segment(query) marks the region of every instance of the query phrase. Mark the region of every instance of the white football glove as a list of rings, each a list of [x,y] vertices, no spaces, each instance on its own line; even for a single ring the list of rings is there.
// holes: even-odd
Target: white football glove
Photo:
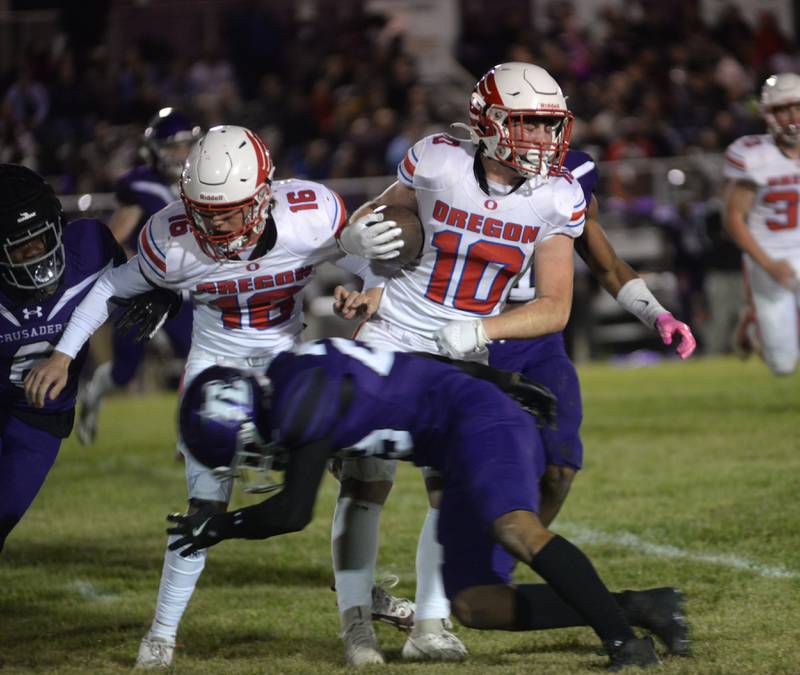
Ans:
[[[387,260],[400,256],[400,250],[405,242],[400,238],[402,231],[394,220],[384,220],[383,213],[370,213],[347,225],[342,231],[339,238],[340,248],[346,253],[368,259]]]
[[[460,359],[469,354],[473,354],[483,351],[491,341],[487,335],[482,320],[452,320],[433,334],[433,339],[441,352],[452,358]]]

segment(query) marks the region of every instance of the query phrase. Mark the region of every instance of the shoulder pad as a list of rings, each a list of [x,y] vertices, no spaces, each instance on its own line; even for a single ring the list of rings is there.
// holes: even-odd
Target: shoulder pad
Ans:
[[[273,197],[275,201],[272,214],[275,220],[279,236],[279,242],[294,253],[303,253],[324,247],[332,247],[336,250],[335,238],[346,222],[347,214],[343,200],[337,193],[322,184],[310,181],[295,179],[277,181],[273,186]]]
[[[439,190],[447,188],[459,181],[467,170],[471,169],[477,147],[468,140],[460,140],[444,133],[424,137],[410,148],[403,160],[398,166],[398,179],[402,184],[415,189]]]
[[[580,184],[569,171],[562,170],[561,174],[551,177],[549,182],[552,189],[552,204],[553,212],[546,218],[555,226],[578,230],[582,230],[585,220],[587,206],[583,191]]]
[[[165,281],[167,272],[167,252],[173,241],[187,236],[193,237],[187,216],[181,202],[174,202],[151,216],[142,228],[139,234],[137,248],[143,274],[155,283],[160,284]]]
[[[81,218],[69,222],[63,231],[63,241],[67,257],[73,260],[70,264],[75,264],[88,273],[104,268],[111,261],[115,260],[118,248],[116,241],[107,226],[99,220],[91,218]]]
[[[741,136],[728,146],[725,153],[724,175],[729,178],[746,178],[766,161],[774,151],[774,141],[769,134]]]

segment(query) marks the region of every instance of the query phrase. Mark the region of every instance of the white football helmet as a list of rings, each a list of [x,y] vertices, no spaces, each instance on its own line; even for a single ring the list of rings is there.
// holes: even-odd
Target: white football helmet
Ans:
[[[567,108],[566,101],[558,84],[543,68],[528,63],[510,62],[497,65],[486,73],[477,83],[470,98],[469,111],[472,142],[482,143],[488,156],[504,164],[512,167],[525,177],[539,176],[544,178],[559,171],[563,163],[571,136],[573,116]],[[531,118],[552,118],[551,141],[547,143],[533,142],[525,139],[523,124]]]
[[[800,142],[800,125],[791,122],[783,125],[776,118],[775,109],[792,104],[800,104],[800,75],[793,73],[781,73],[770,76],[765,82],[761,91],[760,107],[770,132],[774,137],[782,140],[790,145],[794,145]]]
[[[181,196],[195,237],[205,253],[216,260],[232,258],[242,249],[254,244],[263,232],[268,218],[271,198],[271,181],[274,169],[268,148],[254,132],[240,126],[218,126],[212,128],[193,147],[186,161],[181,179]],[[233,232],[219,232],[207,227],[203,217],[209,219],[215,215],[228,213],[244,209],[242,226]]]

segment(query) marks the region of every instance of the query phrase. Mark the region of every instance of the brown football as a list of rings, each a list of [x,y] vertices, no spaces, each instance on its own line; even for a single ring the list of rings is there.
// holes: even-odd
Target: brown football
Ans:
[[[402,231],[403,246],[400,250],[400,256],[381,262],[391,266],[403,266],[415,260],[421,253],[424,240],[424,232],[422,224],[417,215],[411,210],[401,206],[383,205],[374,210],[384,214],[384,221],[394,220]]]

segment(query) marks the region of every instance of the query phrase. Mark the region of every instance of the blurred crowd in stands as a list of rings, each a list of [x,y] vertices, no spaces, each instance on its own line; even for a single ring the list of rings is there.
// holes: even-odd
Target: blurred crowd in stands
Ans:
[[[0,161],[21,162],[44,173],[61,193],[111,192],[116,178],[136,161],[143,129],[156,110],[169,104],[187,112],[203,129],[225,121],[258,130],[274,154],[277,178],[291,176],[319,179],[391,175],[408,147],[419,137],[465,118],[469,89],[456,102],[443,100],[436,86],[421,84],[419,64],[405,47],[402,24],[366,10],[364,2],[240,2],[215,4],[216,40],[200,39],[181,21],[149,28],[122,44],[109,44],[109,30],[99,30],[96,40],[79,41],[67,31],[56,39],[30,43],[0,78]],[[561,84],[576,118],[572,145],[589,151],[599,160],[687,156],[720,152],[739,135],[764,131],[755,98],[765,77],[775,71],[800,71],[800,47],[769,13],[762,14],[754,26],[732,5],[711,25],[702,20],[697,1],[630,0],[588,22],[569,0],[549,1],[545,21],[534,22],[530,2],[460,0],[461,32],[455,59],[476,79],[492,64],[510,60],[534,62],[548,69]],[[671,250],[684,318],[703,321],[704,303],[698,300],[706,273],[723,264],[726,271],[738,268],[738,252],[729,248],[722,257],[719,216],[702,191],[658,215],[653,196],[632,208],[628,198],[626,224],[644,217],[658,223]],[[624,187],[614,172],[602,195],[607,209],[625,198]]]
[[[172,43],[150,38],[114,51],[101,42],[88,49],[64,39],[29,45],[0,83],[2,102],[0,160],[23,162],[56,179],[61,192],[110,191],[116,176],[134,161],[141,131],[154,111],[167,104],[186,110],[204,127],[222,122],[243,124],[261,130],[275,156],[278,174],[320,179],[391,174],[410,143],[431,128],[443,128],[451,119],[452,108],[440,105],[435,88],[420,86],[413,58],[404,50],[403,37],[385,17],[365,11],[361,3],[345,3],[349,11],[325,11],[308,18],[285,3],[250,3],[222,16],[218,41],[192,61],[179,48],[189,36],[178,33]],[[676,156],[698,151],[719,151],[737,136],[761,128],[751,98],[769,72],[800,69],[800,50],[768,13],[752,28],[732,6],[712,26],[702,22],[695,2],[629,2],[620,10],[606,9],[598,20],[584,23],[571,2],[550,2],[546,25],[531,27],[530,4],[506,0],[490,3],[461,0],[462,26],[457,59],[476,78],[494,63],[509,60],[531,61],[546,67],[562,85],[577,119],[573,144],[593,149],[597,159]]]

